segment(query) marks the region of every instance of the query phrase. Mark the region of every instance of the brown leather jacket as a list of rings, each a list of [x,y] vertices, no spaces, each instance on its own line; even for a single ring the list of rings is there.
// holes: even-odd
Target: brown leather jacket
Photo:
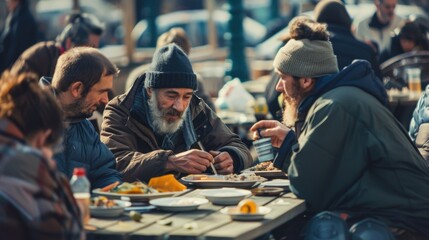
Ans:
[[[156,137],[152,130],[147,124],[136,119],[130,112],[135,100],[137,91],[142,91],[145,75],[142,75],[128,92],[115,98],[109,102],[104,112],[104,116],[101,133],[101,141],[106,144],[116,157],[117,164],[117,168],[123,175],[124,181],[133,181],[139,179],[147,182],[152,177],[166,174],[165,165],[169,156],[175,153],[183,152],[187,150],[184,143],[176,145],[174,150],[163,150],[157,142]],[[251,166],[253,161],[248,149],[238,136],[232,132],[202,100],[194,95],[189,105],[197,138],[201,140],[207,151],[211,150],[226,151],[230,154],[234,161],[234,172],[238,173],[242,170]]]

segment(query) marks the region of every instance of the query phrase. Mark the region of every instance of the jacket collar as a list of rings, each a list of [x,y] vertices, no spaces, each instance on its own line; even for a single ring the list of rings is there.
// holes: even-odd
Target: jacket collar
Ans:
[[[381,29],[385,28],[390,25],[390,22],[386,23],[384,23],[380,22],[377,16],[377,15],[376,11],[371,18],[371,19],[368,25],[369,25],[369,27],[378,29],[382,30]]]

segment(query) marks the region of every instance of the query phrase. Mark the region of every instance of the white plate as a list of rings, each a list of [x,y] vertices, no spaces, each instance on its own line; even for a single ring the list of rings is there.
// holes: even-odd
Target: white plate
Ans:
[[[221,213],[230,215],[233,220],[251,221],[252,220],[260,220],[264,218],[264,216],[270,212],[271,212],[271,208],[263,206],[259,206],[261,207],[258,207],[258,212],[254,213],[240,213],[237,207],[228,207],[224,208],[220,211]]]
[[[214,204],[223,205],[235,205],[243,199],[248,196],[252,193],[248,190],[232,188],[220,188],[218,189],[213,189],[203,190],[199,193],[205,197]]]
[[[131,203],[126,201],[117,200],[113,200],[117,205],[118,206],[109,207],[105,207],[91,206],[90,204],[90,212],[91,216],[96,217],[115,217],[119,216],[124,212],[125,208],[131,206]]]
[[[201,198],[178,197],[170,197],[168,198],[164,198],[154,199],[149,201],[150,204],[155,206],[162,210],[167,211],[171,211],[175,212],[182,211],[189,211],[197,209],[199,206],[205,204],[209,202],[207,199]]]
[[[261,183],[261,187],[275,187],[288,188],[290,185],[290,181],[285,179],[274,179],[270,181],[268,181]]]
[[[267,180],[265,179],[261,180],[263,181],[253,180],[239,181],[225,180],[225,176],[221,175],[209,175],[210,179],[199,180],[195,180],[192,174],[188,176],[180,178],[183,182],[197,188],[219,188],[223,187],[238,188],[250,188],[256,185],[261,182]]]
[[[269,179],[276,178],[286,178],[287,176],[283,171],[279,170],[275,170],[267,171],[269,170],[263,171],[254,171],[246,169],[241,172],[243,173],[253,173],[258,176],[260,176],[266,178],[271,178]]]
[[[152,199],[167,197],[170,197],[176,194],[181,193],[182,193],[187,190],[176,192],[153,193],[143,194],[126,194],[110,192],[104,192],[100,190],[102,189],[94,189],[92,192],[93,194],[101,196],[105,196],[111,199],[126,199],[132,201],[144,201],[146,202]]]

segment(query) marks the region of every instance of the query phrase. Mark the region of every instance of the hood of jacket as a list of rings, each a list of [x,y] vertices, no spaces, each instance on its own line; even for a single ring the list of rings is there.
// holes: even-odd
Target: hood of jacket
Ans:
[[[339,73],[328,75],[318,78],[317,78],[315,86],[310,95],[305,98],[301,103],[298,109],[298,113],[306,113],[316,100],[325,93],[338,87],[347,86],[351,86],[356,87],[375,97],[381,103],[387,107],[388,99],[387,92],[379,79],[375,75],[371,67],[370,63],[365,60],[355,60],[352,64],[342,69]]]

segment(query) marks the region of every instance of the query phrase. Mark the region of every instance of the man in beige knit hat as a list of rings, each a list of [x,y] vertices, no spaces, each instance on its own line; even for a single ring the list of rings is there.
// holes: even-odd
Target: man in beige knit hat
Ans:
[[[294,20],[290,25],[291,40],[277,52],[273,65],[280,78],[275,89],[282,93],[286,105],[282,123],[272,120],[261,121],[252,126],[255,139],[259,136],[271,138],[273,146],[279,150],[274,162],[275,166],[288,173],[291,184],[290,188],[297,196],[306,200],[308,211],[305,216],[310,216],[320,212],[309,224],[307,235],[326,230],[322,228],[330,224],[325,221],[335,221],[335,216],[349,216],[336,219],[340,222],[345,220],[344,228],[329,232],[333,235],[325,239],[341,239],[336,237],[349,235],[348,227],[354,224],[351,231],[354,235],[364,232],[369,218],[375,218],[373,225],[379,226],[389,238],[394,234],[397,239],[418,239],[409,236],[425,238],[429,237],[429,191],[421,191],[429,185],[429,168],[410,140],[407,133],[386,106],[387,95],[380,81],[376,79],[369,63],[363,60],[357,60],[339,72],[336,61],[325,25],[301,17]],[[281,227],[280,236],[286,235],[290,239],[296,239],[289,236],[301,232],[296,228],[309,220],[303,215],[288,225]]]

